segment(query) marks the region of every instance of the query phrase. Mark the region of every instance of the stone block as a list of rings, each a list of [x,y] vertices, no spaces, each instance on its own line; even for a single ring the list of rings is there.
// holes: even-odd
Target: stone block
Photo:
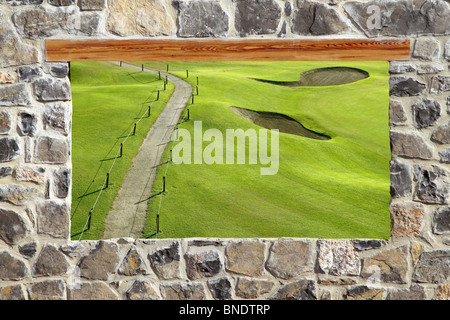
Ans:
[[[16,159],[19,155],[20,154],[19,143],[18,139],[16,138],[4,137],[6,138],[0,138],[0,163],[8,162]]]
[[[439,119],[441,115],[441,108],[440,104],[436,101],[431,99],[426,98],[416,103],[412,106],[414,118],[414,123],[415,127],[419,129],[428,127],[434,125]]]
[[[404,97],[411,96],[417,96],[423,93],[426,87],[426,85],[420,82],[409,77],[397,76],[399,77],[391,77],[389,80],[390,90],[389,94],[392,96]]]
[[[86,301],[95,300],[119,300],[118,294],[106,284],[102,282],[81,282],[79,286],[76,286],[72,288],[68,287],[68,300],[88,300]]]
[[[79,3],[80,9],[83,11],[100,11],[106,8],[106,0],[80,0]]]
[[[32,82],[37,79],[43,76],[43,72],[41,68],[39,67],[25,66],[21,66],[17,68],[17,70],[18,78],[20,82]]]
[[[141,257],[137,251],[136,248],[131,248],[128,252],[127,254],[122,261],[122,262],[118,270],[118,273],[122,275],[131,276],[140,274],[141,275],[149,273],[146,270],[145,266]]]
[[[410,237],[408,238],[418,237],[424,226],[424,221],[425,209],[422,204],[412,203],[395,203],[390,206],[391,220],[391,236],[394,237]]]
[[[58,238],[67,238],[69,234],[70,213],[68,208],[65,202],[61,201],[46,201],[36,204],[37,222],[37,227],[38,233],[43,234],[47,234],[53,237]]]
[[[231,283],[228,278],[224,277],[221,278],[212,280],[208,280],[207,284],[208,284],[209,289],[211,292],[214,299],[219,300],[231,300],[232,298],[232,287]]]
[[[159,300],[161,299],[157,290],[156,286],[149,281],[147,280],[143,280],[137,279],[133,284],[126,292],[126,296],[128,300]]]
[[[434,213],[433,224],[433,233],[438,234],[449,234],[450,232],[450,208],[448,207],[443,207],[445,208],[440,208]]]
[[[0,134],[8,134],[11,128],[11,119],[10,114],[6,111],[0,111]]]
[[[426,143],[422,137],[416,133],[408,133],[392,131],[390,133],[391,148],[391,152],[393,156],[399,156],[408,158],[431,159],[433,155],[433,150],[430,145]]]
[[[26,300],[24,292],[21,285],[12,285],[10,286],[0,287],[0,300]]]
[[[212,277],[216,275],[220,272],[222,268],[220,259],[217,251],[205,251],[207,252],[193,253],[189,253],[185,254],[186,267],[186,271],[187,275],[190,280],[194,280],[206,277]]]
[[[422,253],[415,267],[413,272],[412,279],[414,282],[427,283],[438,283],[436,284],[448,283],[450,279],[450,250],[434,250],[432,251],[427,251]]]
[[[441,54],[440,42],[433,38],[418,38],[415,42],[412,54],[413,57],[431,61],[432,60],[436,60],[440,58]]]
[[[180,263],[179,242],[174,242],[168,247],[164,248],[155,250],[150,254],[149,253],[148,258],[155,273],[162,279],[169,279],[180,278]]]
[[[24,279],[28,272],[27,268],[24,262],[14,257],[7,251],[0,251],[0,280],[7,281],[18,281]]]
[[[16,212],[11,210],[1,209],[0,207],[0,239],[9,245],[13,245],[19,242],[27,236],[29,231],[25,222],[23,218]]]
[[[0,186],[0,202],[7,202],[16,206],[22,206],[27,202],[33,200],[39,194],[38,190],[34,188],[26,187],[19,185],[11,185],[5,184]]]
[[[232,0],[236,3],[235,26],[238,36],[245,37],[251,35],[273,34],[276,32],[281,19],[281,15],[282,9],[276,1],[272,0]]]
[[[274,286],[274,282],[267,280],[261,280],[249,278],[239,277],[237,281],[235,292],[236,296],[245,299],[256,299],[260,298],[263,294],[269,293]]]
[[[408,246],[401,246],[401,247],[381,252],[369,258],[362,259],[362,264],[361,277],[368,280],[373,284],[381,285],[379,284],[383,282],[396,283],[403,284],[407,282],[408,264]]]
[[[25,112],[21,112],[20,114],[19,112],[18,126],[17,124],[18,133],[22,136],[34,136],[37,130],[37,119],[36,115],[31,113]]]
[[[28,290],[28,295],[29,293],[30,300],[65,300],[65,286],[63,280],[45,280],[47,281],[37,282],[32,284]]]
[[[380,288],[371,288],[367,286],[355,286],[348,288],[344,296],[344,300],[383,300],[384,290]]]
[[[389,121],[390,125],[403,125],[407,121],[407,117],[402,104],[400,101],[395,100],[391,99],[390,101],[389,110]]]
[[[391,160],[390,163],[390,178],[391,182],[390,187],[390,191],[391,197],[395,198],[404,197],[411,195],[412,191],[412,179],[411,170],[410,166],[405,163],[400,162],[397,160]]]
[[[264,259],[265,244],[257,241],[241,241],[237,242],[232,242],[226,246],[226,269],[231,272],[244,275],[257,277],[263,274],[265,258]]]
[[[313,280],[307,279],[299,279],[294,282],[286,284],[276,291],[273,295],[268,298],[271,300],[317,300],[316,286]]]
[[[53,276],[59,276],[66,275],[70,267],[69,263],[62,252],[52,245],[46,245],[42,249],[32,267],[32,277]]]
[[[13,174],[14,178],[18,181],[28,182],[32,182],[36,184],[40,185],[44,184],[45,174],[45,169],[41,167],[38,167],[34,168],[30,167],[20,166],[15,169]]]
[[[49,137],[38,137],[35,143],[34,158],[36,163],[61,164],[65,164],[69,159],[69,147],[68,143],[65,139],[61,139]]]
[[[119,255],[118,257],[119,250],[118,245],[112,242],[108,241],[100,240],[96,248],[87,255],[83,257],[78,265],[81,273],[81,277],[88,279],[95,280],[100,280],[107,281],[109,275],[114,273],[119,262]]]
[[[52,103],[45,104],[44,117],[43,122],[44,120],[44,129],[49,130],[53,130],[61,133],[67,136],[70,130],[70,106],[63,102],[56,102]]]
[[[61,100],[65,101],[71,99],[71,95],[70,84],[67,80],[51,78],[40,78],[33,83],[34,96],[37,100],[43,102],[47,102]]]
[[[0,106],[27,106],[31,104],[31,100],[28,91],[27,87],[22,82],[17,84],[13,84],[2,86],[0,86]]]
[[[431,80],[430,89],[430,93],[433,94],[440,94],[443,92],[450,91],[450,76],[446,76],[436,75],[438,76],[434,76]]]
[[[54,192],[56,196],[56,197],[64,199],[65,198],[69,195],[71,179],[71,171],[68,169],[63,168],[54,172],[53,177],[54,175]]]
[[[432,133],[431,138],[432,141],[441,144],[450,144],[450,122],[448,123],[440,126]]]
[[[327,274],[338,276],[347,275],[359,275],[361,266],[359,256],[351,241],[345,240],[318,240],[318,254],[317,263],[321,271]]]
[[[198,282],[190,282],[186,283],[180,282],[181,283],[161,283],[161,292],[165,300],[206,300],[205,288],[203,284]]]
[[[430,204],[448,204],[449,200],[450,182],[450,177],[448,172],[444,169],[437,166],[423,168],[420,174],[415,194],[414,195],[414,200]]]

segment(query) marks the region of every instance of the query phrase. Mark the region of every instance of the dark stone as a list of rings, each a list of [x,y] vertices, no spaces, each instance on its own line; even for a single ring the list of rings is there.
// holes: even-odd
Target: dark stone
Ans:
[[[7,3],[12,6],[25,5],[38,5],[43,3],[43,0],[7,0]]]
[[[64,100],[70,100],[71,98],[70,83],[65,80],[50,78],[43,78],[36,80],[33,84],[34,94],[37,100],[45,102],[49,101]]]
[[[14,170],[10,167],[0,167],[0,178],[3,178],[11,175],[13,171]]]
[[[439,76],[435,76],[431,79],[430,92],[432,94],[439,94],[446,91],[450,91],[450,76],[445,76],[437,75]]]
[[[283,286],[270,297],[271,300],[317,300],[315,284],[313,280],[305,279],[301,279],[294,282],[287,284]]]
[[[212,1],[200,1],[190,2],[181,1],[176,2],[178,9],[178,24],[179,26],[178,33],[180,37],[223,37],[227,35],[229,26],[229,18],[227,13],[221,7],[220,3]]]
[[[287,22],[285,21],[284,21],[281,29],[278,35],[278,37],[285,37],[286,33]]]
[[[389,81],[390,87],[390,95],[393,96],[405,97],[408,96],[416,96],[421,94],[425,89],[426,85],[409,77],[391,77]]]
[[[416,71],[416,67],[414,64],[410,63],[400,63],[392,62],[390,63],[389,72],[391,74],[402,74]]]
[[[35,242],[32,242],[19,246],[19,251],[24,258],[26,259],[30,259],[34,257],[37,251],[37,243]]]
[[[414,117],[414,121],[415,127],[419,129],[428,127],[434,125],[441,116],[441,107],[439,103],[433,100],[429,99],[423,99],[412,106]]]
[[[439,127],[433,132],[431,136],[431,140],[437,143],[442,144],[450,144],[450,122],[448,123],[443,125]]]
[[[154,251],[153,253],[149,255],[149,259],[153,266],[154,265],[164,265],[169,264],[174,261],[178,261],[180,260],[179,249],[179,243],[177,242],[173,242],[169,247],[162,249]]]
[[[9,113],[6,111],[0,111],[0,134],[8,134],[11,128],[11,121]]]
[[[26,106],[31,104],[31,101],[26,85],[22,83],[14,84],[2,86],[0,88],[0,106]]]
[[[0,163],[4,162],[8,162],[13,160],[17,158],[19,155],[19,147],[18,140],[15,138],[4,137],[6,138],[0,138]]]
[[[75,0],[48,0],[48,3],[54,6],[68,6],[74,4],[75,4]]]
[[[434,215],[433,224],[433,232],[436,234],[446,234],[450,233],[450,209],[449,207],[445,207],[437,210]]]
[[[64,300],[65,286],[63,280],[45,280],[47,281],[37,282],[32,284],[28,291],[31,300]]]
[[[432,168],[423,168],[420,175],[415,194],[415,200],[417,200],[425,203],[436,204],[448,204],[449,189],[450,183],[449,179],[448,174],[445,170],[440,168],[436,166],[432,166]]]
[[[19,114],[18,131],[20,135],[25,136],[34,136],[34,135],[37,130],[37,117],[33,114],[24,112]]]
[[[71,173],[69,169],[62,169],[54,172],[54,177],[55,195],[59,198],[66,198],[68,195],[70,187],[70,173]]]
[[[446,149],[440,152],[439,153],[440,158],[440,162],[445,163],[450,163],[450,149]]]
[[[435,283],[439,284],[448,282],[450,278],[450,250],[435,250],[431,251],[423,252],[420,257],[415,267],[413,275],[412,280],[416,282],[427,283]]]
[[[58,249],[51,245],[46,245],[41,251],[35,262],[33,263],[32,268],[32,277],[49,276],[56,276],[65,275],[69,269],[70,266],[63,254]]]
[[[124,275],[129,276],[141,274],[146,274],[147,272],[144,265],[143,261],[141,257],[135,248],[131,248],[123,260],[121,265],[118,270],[118,273]]]
[[[389,118],[390,124],[399,125],[403,124],[405,123],[407,119],[406,114],[402,105],[401,102],[394,100],[390,100],[389,111]]]
[[[8,281],[11,280],[17,281],[22,279],[26,276],[27,272],[26,266],[24,262],[11,256],[9,252],[5,251],[0,251],[0,280]]]
[[[431,147],[426,143],[422,137],[415,133],[407,133],[391,131],[390,134],[391,147],[391,151],[392,155],[397,156],[401,156],[409,158],[430,159],[432,158],[433,154]]]
[[[366,286],[354,286],[356,287],[352,287],[348,288],[346,293],[343,298],[345,299],[343,300],[381,300],[383,294],[383,290],[381,289],[374,288],[370,288]]]
[[[276,32],[280,21],[282,8],[273,0],[234,0],[236,3],[236,7],[235,24],[236,30],[239,36],[244,37],[251,35],[272,34]]]
[[[286,16],[290,16],[293,10],[293,6],[292,2],[288,1],[285,4],[284,13],[285,11]]]
[[[24,82],[32,82],[43,75],[42,69],[40,67],[22,66],[17,68],[17,72],[19,80],[19,81]]]
[[[69,107],[66,103],[62,102],[57,102],[53,103],[45,104],[44,117],[44,129],[51,129],[64,134],[67,135],[69,131],[69,117],[68,115],[69,111]]]
[[[69,154],[69,148],[68,144],[66,140],[48,137],[38,137],[36,140],[34,156],[35,162],[39,163],[60,164],[64,164],[67,162]]]
[[[79,267],[81,271],[81,277],[94,280],[102,280],[106,281],[108,279],[108,275],[114,273],[117,266],[119,262],[119,255],[118,257],[119,250],[118,245],[112,242],[102,240],[98,243],[97,247],[86,256],[82,258],[79,264]]]
[[[65,202],[59,201],[46,201],[36,205],[38,233],[43,234],[47,234],[53,237],[58,238],[67,238],[69,235],[69,225],[70,221],[69,210]]]
[[[68,64],[59,64],[57,65],[52,65],[49,70],[51,75],[58,78],[63,78],[69,75],[69,68]]]
[[[381,240],[355,240],[354,242],[354,246],[356,250],[360,251],[377,249],[382,247],[383,243],[383,241]]]
[[[187,275],[190,280],[193,280],[205,277],[211,277],[217,275],[221,270],[221,262],[218,253],[215,251],[209,251],[196,254],[186,254],[185,256]]]
[[[399,162],[396,160],[392,160],[390,163],[390,178],[391,180],[390,193],[393,198],[404,197],[411,195],[412,189],[412,185],[411,168],[406,164]]]
[[[212,294],[214,299],[219,300],[228,300],[232,299],[232,287],[230,281],[225,277],[217,279],[208,281],[208,286]]]
[[[28,232],[25,222],[21,216],[17,212],[9,210],[1,209],[0,207],[0,239],[7,243],[7,244],[12,245],[17,243],[26,237]]]

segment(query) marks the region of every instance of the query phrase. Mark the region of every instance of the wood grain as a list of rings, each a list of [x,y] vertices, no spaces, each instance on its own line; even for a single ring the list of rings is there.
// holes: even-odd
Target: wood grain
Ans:
[[[149,40],[46,40],[46,61],[53,61],[337,61],[341,60],[358,61],[375,61],[406,60],[410,58],[410,41],[406,39],[373,40],[365,39],[347,39],[279,40],[249,39],[241,40],[212,40],[153,39]]]

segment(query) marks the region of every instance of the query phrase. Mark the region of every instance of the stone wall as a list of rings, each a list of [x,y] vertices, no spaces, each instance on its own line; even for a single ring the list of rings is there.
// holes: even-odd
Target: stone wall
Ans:
[[[309,1],[261,0],[0,0],[0,181],[0,299],[363,299],[449,299],[450,293],[450,167],[450,1],[400,0],[349,1],[333,0]],[[407,61],[392,61],[390,65],[390,117],[392,156],[391,169],[391,205],[392,237],[387,240],[352,239],[335,240],[319,239],[182,239],[160,240],[114,239],[98,241],[71,242],[69,238],[71,193],[71,96],[67,63],[49,63],[45,61],[44,42],[49,38],[80,39],[88,37],[102,39],[155,38],[314,38],[376,38],[403,37],[411,39],[411,58]]]

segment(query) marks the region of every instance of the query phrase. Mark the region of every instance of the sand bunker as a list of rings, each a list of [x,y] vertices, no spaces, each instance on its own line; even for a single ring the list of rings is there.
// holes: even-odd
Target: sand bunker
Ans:
[[[309,86],[324,86],[341,85],[355,82],[369,77],[369,73],[363,70],[355,68],[345,67],[329,67],[323,68],[315,69],[302,73],[299,81],[275,81],[260,79],[253,79],[255,80],[276,85],[286,86],[290,87]]]
[[[318,140],[330,140],[331,138],[327,135],[315,132],[306,128],[300,123],[294,119],[282,114],[269,112],[254,111],[237,107],[230,107],[231,110],[240,116],[253,123],[259,126],[263,127],[267,129],[277,129],[281,132],[300,136]]]

